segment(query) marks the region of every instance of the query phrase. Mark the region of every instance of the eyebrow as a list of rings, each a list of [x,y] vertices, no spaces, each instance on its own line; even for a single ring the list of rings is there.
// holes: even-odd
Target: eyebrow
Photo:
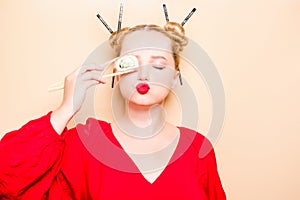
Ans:
[[[163,59],[167,61],[167,60],[168,59],[163,56],[151,56],[151,58],[158,59]]]
[[[162,56],[158,56],[160,55],[156,56],[151,56],[151,59],[164,59],[162,60],[168,61],[168,59],[166,57]],[[138,58],[140,58],[140,56],[138,55],[136,55],[132,54]]]

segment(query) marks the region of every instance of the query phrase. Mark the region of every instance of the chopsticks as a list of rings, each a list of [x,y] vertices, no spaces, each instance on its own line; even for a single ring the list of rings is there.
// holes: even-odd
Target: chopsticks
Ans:
[[[61,90],[64,88],[64,83],[65,82],[62,81],[58,82],[49,86],[48,91],[49,92],[51,92]],[[103,75],[102,78],[107,78],[112,77],[118,75],[120,75],[128,73],[135,71],[135,69],[131,68],[131,69],[124,71],[117,72],[109,74]]]

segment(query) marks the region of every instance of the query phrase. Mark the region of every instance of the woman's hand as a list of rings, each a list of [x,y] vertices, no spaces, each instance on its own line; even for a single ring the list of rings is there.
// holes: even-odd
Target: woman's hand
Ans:
[[[104,66],[98,66],[94,64],[88,64],[78,68],[66,77],[64,83],[64,93],[63,100],[60,106],[55,110],[53,112],[50,120],[52,125],[56,132],[60,134],[64,129],[66,125],[69,121],[80,109],[82,105],[85,98],[87,89],[91,87],[100,83],[105,83],[105,80],[101,79]]]

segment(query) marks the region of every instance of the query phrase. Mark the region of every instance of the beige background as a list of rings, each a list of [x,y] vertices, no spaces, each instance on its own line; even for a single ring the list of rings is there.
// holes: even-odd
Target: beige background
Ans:
[[[300,149],[300,94],[298,88],[300,84],[300,63],[299,59],[300,45],[300,0],[245,0],[239,1],[235,0],[186,0],[182,1],[160,0],[145,1],[127,0],[124,12],[124,24],[129,26],[140,23],[153,23],[162,24],[164,20],[161,8],[161,3],[167,3],[171,19],[180,22],[193,7],[197,7],[198,11],[186,25],[187,35],[203,47],[212,59],[218,69],[223,81],[227,98],[226,107],[227,113],[222,135],[216,146],[216,150],[219,170],[228,198],[236,200],[270,199],[274,200],[291,199],[300,199]],[[0,129],[1,136],[6,132],[18,128],[29,120],[40,116],[57,107],[60,103],[62,92],[48,93],[47,86],[62,79],[76,67],[82,64],[91,51],[108,37],[109,33],[95,16],[99,11],[112,27],[116,27],[119,0],[106,1],[86,0],[69,1],[47,0],[42,1],[32,0],[23,1],[11,0],[0,0],[0,76],[1,80]]]

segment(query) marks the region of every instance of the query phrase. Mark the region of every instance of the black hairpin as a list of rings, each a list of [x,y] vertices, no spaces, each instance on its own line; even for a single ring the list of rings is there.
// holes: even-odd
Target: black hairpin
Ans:
[[[183,85],[182,76],[181,77],[181,72],[179,70],[179,77],[180,85]]]
[[[196,10],[196,8],[193,8],[192,10],[184,20],[181,24],[183,27],[185,23],[186,23]]]
[[[114,88],[114,84],[115,76],[113,76],[112,79],[111,87]]]
[[[165,16],[166,21],[169,22],[169,18],[167,9],[166,4],[163,4],[163,8]]]
[[[123,0],[121,0],[119,13],[118,24],[117,32],[119,32],[121,29],[122,20],[123,12]]]
[[[97,16],[99,19],[108,30],[112,35],[113,31],[112,30],[102,17],[101,18],[100,14],[97,14]]]
[[[123,0],[121,0],[119,14],[118,23],[117,32],[118,32],[120,31],[122,27],[122,23],[123,9]],[[112,80],[111,87],[114,88],[115,75],[114,77],[113,75]]]

